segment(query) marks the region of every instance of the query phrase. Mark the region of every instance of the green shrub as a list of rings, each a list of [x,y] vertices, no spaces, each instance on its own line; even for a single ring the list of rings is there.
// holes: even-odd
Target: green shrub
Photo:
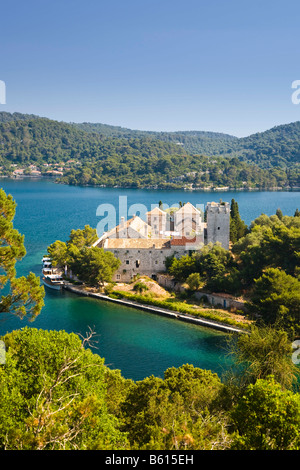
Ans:
[[[151,305],[184,314],[189,314],[195,317],[203,318],[242,328],[247,328],[247,325],[241,324],[233,319],[226,317],[226,311],[223,315],[219,312],[215,312],[214,310],[202,309],[198,311],[193,307],[186,304],[176,299],[160,300],[151,298],[147,293],[147,296],[120,291],[114,291],[114,293],[110,295],[110,297],[120,299],[124,298],[125,299],[135,301],[141,304]]]

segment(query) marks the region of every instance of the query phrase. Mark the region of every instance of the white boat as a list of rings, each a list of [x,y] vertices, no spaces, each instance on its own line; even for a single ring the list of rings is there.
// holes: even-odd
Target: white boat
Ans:
[[[63,279],[60,275],[54,274],[46,274],[45,276],[44,274],[43,281],[44,285],[52,289],[57,290],[61,290],[64,284]]]
[[[42,259],[42,266],[43,270],[45,268],[51,268],[52,266],[51,258],[46,256],[45,255]]]
[[[42,269],[42,273],[45,277],[46,274],[46,276],[52,274],[53,274],[52,269],[53,268],[46,268],[48,267]]]

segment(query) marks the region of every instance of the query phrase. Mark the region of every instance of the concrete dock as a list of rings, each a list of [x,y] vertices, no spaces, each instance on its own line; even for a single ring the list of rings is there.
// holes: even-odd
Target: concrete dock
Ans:
[[[240,329],[236,327],[197,317],[189,314],[181,313],[174,311],[154,306],[143,304],[133,301],[125,299],[115,299],[103,294],[91,292],[86,291],[84,288],[81,288],[70,283],[65,282],[64,287],[67,290],[76,294],[88,297],[96,298],[103,301],[106,301],[115,303],[129,307],[138,309],[165,316],[171,318],[187,322],[214,329],[221,331],[225,333],[246,333],[245,329]]]

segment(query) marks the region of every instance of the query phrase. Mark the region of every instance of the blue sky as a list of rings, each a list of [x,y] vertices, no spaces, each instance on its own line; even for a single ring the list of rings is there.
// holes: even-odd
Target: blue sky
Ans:
[[[277,125],[300,120],[300,106],[292,103],[292,82],[300,79],[300,29],[299,25],[300,1],[238,0],[138,0],[11,0],[1,3],[0,54],[0,79],[6,82],[6,104],[0,104],[0,111],[32,113],[67,122],[99,122],[137,129],[170,131],[181,130],[202,130],[223,132],[238,136],[243,136],[262,131]]]

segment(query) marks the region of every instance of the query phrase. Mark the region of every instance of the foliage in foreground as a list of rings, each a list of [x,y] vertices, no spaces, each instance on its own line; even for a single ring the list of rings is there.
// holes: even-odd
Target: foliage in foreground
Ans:
[[[117,419],[109,412],[106,394],[106,372],[101,358],[87,349],[77,335],[53,331],[41,331],[31,328],[25,328],[6,335],[4,339],[7,349],[5,366],[0,368],[0,420],[2,424],[0,430],[0,445],[2,449],[16,449],[21,450],[34,449],[38,450],[49,449],[100,449],[106,449],[124,447],[127,437],[118,430]]]
[[[24,237],[14,228],[13,223],[16,208],[16,204],[11,195],[6,195],[3,189],[0,189],[0,285],[0,290],[6,294],[1,296],[0,305],[0,313],[12,313],[22,318],[26,315],[32,320],[39,314],[44,304],[44,288],[40,284],[39,278],[30,272],[27,277],[23,276],[19,277],[16,276],[16,262],[22,259],[26,254],[26,250],[24,244]]]
[[[113,449],[194,450],[229,449],[300,449],[300,400],[293,381],[285,380],[289,369],[295,373],[287,337],[282,338],[277,330],[265,332],[254,331],[248,336],[242,335],[236,343],[241,352],[238,365],[246,364],[224,381],[215,373],[186,364],[178,368],[172,367],[166,370],[163,378],[151,376],[136,382],[123,378],[119,371],[109,369],[102,358],[91,351],[95,338],[91,330],[86,338],[60,331],[47,331],[26,327],[3,336],[6,347],[6,364],[0,367],[0,449],[22,450]],[[258,352],[261,347],[261,352],[256,359],[256,363],[249,374],[247,363],[251,363],[254,351]],[[265,367],[267,355],[270,366],[277,360],[277,367]]]

